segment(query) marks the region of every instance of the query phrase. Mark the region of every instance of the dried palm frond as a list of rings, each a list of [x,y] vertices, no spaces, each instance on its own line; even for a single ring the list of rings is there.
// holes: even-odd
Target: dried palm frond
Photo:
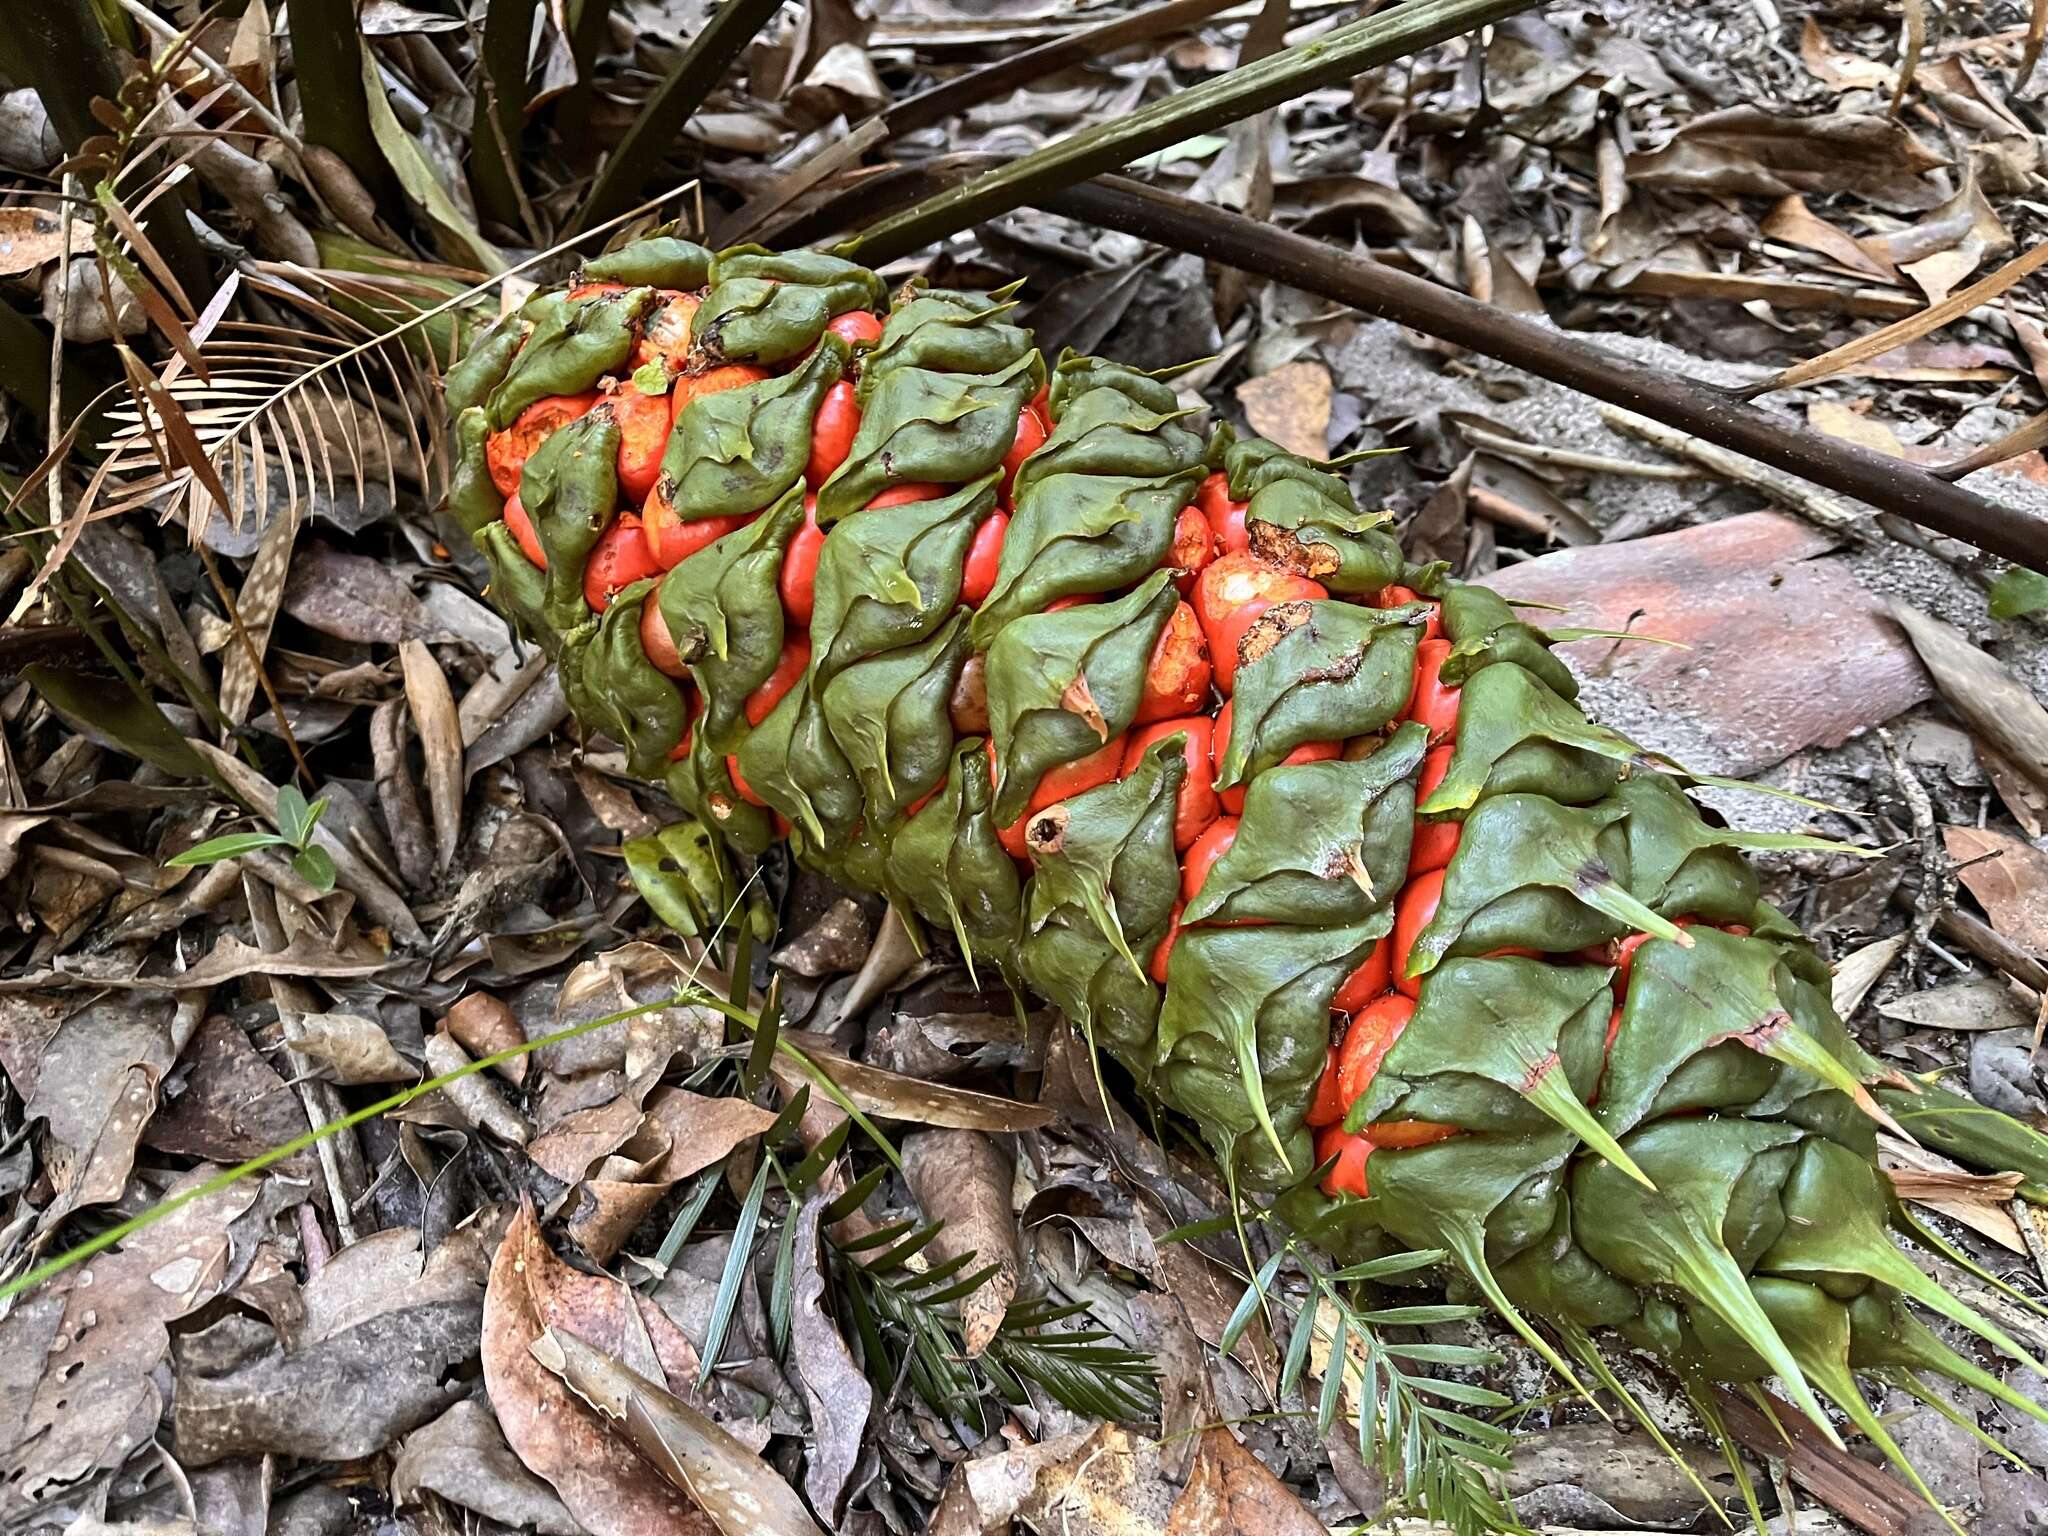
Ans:
[[[112,466],[98,505],[80,510],[109,516],[147,506],[182,522],[196,544],[217,509],[237,528],[249,511],[265,526],[278,510],[296,515],[310,496],[351,480],[359,497],[378,480],[395,499],[401,477],[431,498],[440,479],[440,428],[426,405],[439,381],[431,354],[405,344],[411,328],[428,315],[393,285],[376,285],[377,307],[387,315],[395,303],[411,309],[405,321],[382,326],[340,307],[370,286],[360,275],[305,269],[297,283],[272,275],[244,275],[239,286],[282,303],[307,322],[301,326],[240,319],[201,320],[199,347],[208,375],[202,378],[173,358],[153,390],[139,390],[109,415],[115,429],[101,442]],[[273,481],[281,476],[285,506],[273,508]]]

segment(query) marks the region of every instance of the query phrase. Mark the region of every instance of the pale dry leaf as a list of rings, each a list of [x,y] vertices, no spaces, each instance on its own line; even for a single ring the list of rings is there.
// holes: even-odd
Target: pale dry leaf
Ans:
[[[875,940],[854,979],[839,999],[837,1019],[856,1018],[913,969],[923,958],[909,927],[893,904],[886,911]]]
[[[1334,387],[1329,370],[1317,361],[1299,360],[1286,363],[1261,377],[1247,380],[1234,391],[1252,430],[1289,451],[1318,462],[1327,456]]]
[[[1845,1020],[1852,1016],[1872,987],[1896,959],[1906,943],[1908,934],[1903,933],[1874,941],[1846,955],[1835,964],[1832,991],[1832,1004],[1836,1013]]]
[[[1954,627],[1895,598],[1888,600],[1889,611],[1909,636],[1918,655],[1934,678],[1942,696],[1975,734],[2001,753],[2018,773],[2048,790],[2048,712],[2009,668],[1978,647]]]
[[[1894,458],[1906,458],[1906,448],[1890,427],[1870,414],[1834,401],[1814,401],[1807,406],[1808,424],[1817,431]]]
[[[443,1084],[437,1092],[468,1124],[487,1131],[513,1145],[524,1147],[532,1135],[522,1114],[507,1101],[495,1083],[473,1071]],[[435,1032],[425,1040],[424,1061],[426,1072],[433,1077],[445,1077],[473,1066],[473,1060],[447,1032]]]
[[[476,1399],[463,1399],[436,1420],[412,1432],[399,1445],[391,1472],[391,1498],[402,1509],[417,1508],[429,1492],[505,1526],[531,1528],[543,1536],[582,1536],[582,1529],[550,1488],[518,1463],[487,1404]]]
[[[1908,994],[1878,1005],[1878,1012],[1884,1017],[1925,1028],[1973,1032],[2032,1027],[2035,1018],[2004,981],[1988,978],[1975,978]]]
[[[360,943],[343,952],[310,935],[297,937],[281,949],[269,950],[242,942],[231,932],[221,932],[213,948],[201,961],[172,979],[180,989],[206,988],[249,975],[277,975],[342,978],[374,975],[391,964],[390,956]],[[138,978],[129,983],[110,983],[157,990],[166,984],[166,978]]]
[[[299,523],[299,508],[294,504],[281,509],[262,538],[234,603],[249,644],[246,648],[239,639],[227,648],[223,664],[219,699],[221,709],[230,722],[240,725],[259,685],[258,668],[267,651],[271,628],[279,608],[288,576]]]
[[[995,1132],[1036,1129],[1052,1122],[1051,1110],[1005,1097],[913,1078],[852,1060],[837,1052],[823,1037],[786,1029],[781,1039],[800,1050],[802,1057],[862,1112],[884,1118],[934,1126]],[[810,1085],[814,1104],[825,1097],[806,1068],[779,1051],[772,1071],[786,1094],[793,1094],[799,1086]]]
[[[1838,50],[1828,40],[1814,17],[1810,15],[1803,20],[1800,47],[1800,60],[1815,79],[1839,92],[1857,90],[1890,91],[1895,83],[1895,72],[1881,62]]]
[[[451,865],[460,843],[464,781],[462,736],[455,702],[444,672],[425,643],[410,638],[400,644],[405,693],[422,744],[439,870],[445,872]]]
[[[292,1048],[318,1062],[336,1082],[346,1085],[417,1080],[417,1068],[401,1056],[380,1024],[361,1015],[341,1012],[293,1013]]]

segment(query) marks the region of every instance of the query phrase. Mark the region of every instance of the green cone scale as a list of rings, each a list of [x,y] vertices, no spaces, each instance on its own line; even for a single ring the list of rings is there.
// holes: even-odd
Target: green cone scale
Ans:
[[[1360,511],[1340,473],[1222,429],[1205,441],[1169,382],[1098,358],[1043,359],[1006,296],[902,288],[837,258],[748,248],[716,256],[666,235],[594,261],[575,290],[539,293],[450,375],[458,464],[449,508],[490,564],[492,600],[557,659],[577,719],[623,746],[632,772],[664,783],[689,819],[627,846],[627,864],[663,920],[692,932],[716,922],[745,862],[781,839],[800,862],[875,892],[957,944],[976,974],[1046,998],[1149,1097],[1198,1126],[1232,1183],[1347,1259],[1403,1246],[1439,1249],[1576,1386],[1595,1333],[1653,1352],[1694,1383],[1772,1378],[1822,1423],[1830,1407],[1898,1459],[1857,1384],[1858,1372],[1933,1372],[2012,1397],[1912,1317],[1921,1307],[2018,1356],[2014,1342],[1938,1287],[1895,1244],[1907,1224],[1874,1160],[1880,1123],[1991,1157],[2025,1138],[1968,1123],[1992,1113],[1887,1072],[1856,1046],[1829,1004],[1827,969],[1759,892],[1746,852],[1836,846],[1812,837],[1734,832],[1703,819],[1683,769],[1587,719],[1550,636],[1489,591],[1404,562],[1381,517]],[[618,409],[650,316],[694,309],[659,468],[671,519],[631,502]],[[603,398],[529,450],[510,501],[483,468],[529,406],[595,391]]]

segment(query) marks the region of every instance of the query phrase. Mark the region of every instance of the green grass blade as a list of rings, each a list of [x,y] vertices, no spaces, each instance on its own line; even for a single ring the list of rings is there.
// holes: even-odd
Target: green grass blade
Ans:
[[[700,1389],[707,1383],[720,1358],[725,1338],[737,1309],[771,1173],[771,1163],[763,1158],[740,1212],[711,1312],[696,1385]]]

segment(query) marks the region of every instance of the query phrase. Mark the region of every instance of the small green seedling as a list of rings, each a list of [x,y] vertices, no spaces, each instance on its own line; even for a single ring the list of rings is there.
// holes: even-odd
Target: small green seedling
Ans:
[[[266,848],[287,847],[293,850],[291,864],[297,874],[324,895],[334,888],[336,877],[335,862],[325,849],[312,845],[314,830],[329,801],[323,796],[309,804],[297,787],[287,784],[278,789],[276,805],[277,831],[261,830],[232,833],[206,840],[166,860],[168,867],[191,867],[210,864]]]

